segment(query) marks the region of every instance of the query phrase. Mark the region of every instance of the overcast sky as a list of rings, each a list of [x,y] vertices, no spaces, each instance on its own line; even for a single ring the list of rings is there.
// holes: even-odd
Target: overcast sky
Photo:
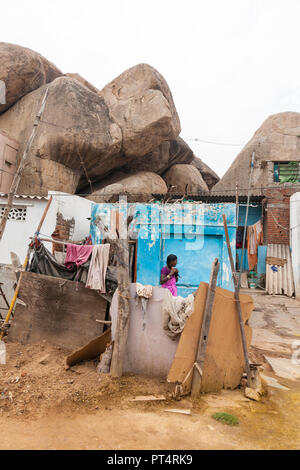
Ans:
[[[246,143],[261,124],[270,114],[286,111],[300,111],[300,0],[83,0],[10,0],[1,3],[0,15],[1,19],[0,40],[25,46],[37,51],[53,62],[64,72],[77,72],[100,89],[108,82],[128,68],[140,62],[151,64],[165,77],[171,89],[181,122],[183,138],[239,144]],[[241,147],[188,141],[196,155],[200,157],[222,177]]]

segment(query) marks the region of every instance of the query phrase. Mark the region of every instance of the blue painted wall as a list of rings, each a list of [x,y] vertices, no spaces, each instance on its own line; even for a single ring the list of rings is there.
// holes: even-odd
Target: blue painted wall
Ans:
[[[138,241],[137,266],[137,281],[143,284],[160,285],[160,270],[166,263],[167,256],[172,252],[178,256],[178,268],[180,277],[178,283],[178,294],[185,297],[196,289],[201,281],[209,282],[211,264],[217,256],[220,262],[220,269],[218,279],[219,286],[232,290],[231,273],[223,224],[222,213],[226,214],[231,246],[234,259],[236,251],[235,245],[236,229],[236,211],[235,204],[222,203],[212,204],[193,203],[189,204],[163,204],[159,202],[152,204],[135,203],[135,211],[138,222],[134,233]],[[110,209],[117,209],[126,216],[126,206],[119,208],[119,204],[93,204],[91,211],[91,234],[94,245],[101,242],[101,235],[95,223],[98,214],[109,228],[110,222]]]
[[[249,207],[247,223],[247,226],[254,225],[262,216],[262,208],[260,204],[258,205],[254,205],[253,203],[253,207],[251,204]],[[241,205],[240,203],[239,208],[238,226],[244,226],[245,224],[246,209],[246,205]]]
[[[249,268],[248,262],[248,258],[247,245],[244,250],[243,263],[243,270],[248,270]],[[240,268],[241,263],[242,253],[242,248],[237,248],[236,251],[238,259],[238,265]]]

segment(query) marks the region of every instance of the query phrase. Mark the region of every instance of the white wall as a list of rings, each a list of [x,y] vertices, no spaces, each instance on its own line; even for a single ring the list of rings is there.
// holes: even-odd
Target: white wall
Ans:
[[[72,240],[76,241],[80,240],[89,235],[90,227],[90,220],[88,220],[91,216],[91,209],[92,201],[79,196],[53,191],[49,191],[48,196],[52,195],[53,199],[49,211],[49,220],[56,220],[56,215],[59,211],[63,215],[64,219],[75,219],[75,225]],[[48,235],[54,232],[55,223],[52,230]]]
[[[27,211],[25,221],[15,220],[8,220],[6,226],[2,240],[0,242],[0,263],[7,264],[11,264],[10,251],[14,251],[19,256],[22,264],[26,255],[29,242],[29,237],[33,235],[38,225],[43,213],[45,207],[47,203],[47,199],[27,198],[23,198],[15,198],[13,207],[26,207]],[[7,202],[7,197],[3,195],[0,199],[0,208]]]
[[[290,240],[292,260],[293,271],[296,293],[296,297],[300,296],[300,191],[291,196],[290,201],[290,228],[291,226],[290,235]]]
[[[14,199],[14,207],[27,207],[26,221],[12,220],[8,220],[2,240],[0,243],[0,263],[7,264],[11,264],[10,251],[14,252],[19,256],[22,264],[24,260],[27,252],[27,248],[30,241],[30,237],[34,235],[47,203],[47,199],[29,198],[25,198],[20,197]],[[49,236],[53,233],[56,225],[56,216],[59,211],[65,219],[75,218],[75,225],[72,238],[74,241],[82,239],[89,234],[90,222],[88,219],[91,214],[91,206],[92,202],[79,196],[70,195],[65,193],[49,192],[54,197],[40,233]],[[7,202],[7,196],[0,196],[0,208]],[[45,243],[50,252],[52,248],[51,243]]]

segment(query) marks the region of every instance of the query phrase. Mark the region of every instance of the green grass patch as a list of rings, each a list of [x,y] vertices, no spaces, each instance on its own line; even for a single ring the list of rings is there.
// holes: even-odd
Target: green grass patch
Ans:
[[[234,426],[239,424],[238,418],[235,416],[227,413],[221,412],[216,412],[218,413],[214,413],[212,416],[215,420],[220,421],[228,425]]]

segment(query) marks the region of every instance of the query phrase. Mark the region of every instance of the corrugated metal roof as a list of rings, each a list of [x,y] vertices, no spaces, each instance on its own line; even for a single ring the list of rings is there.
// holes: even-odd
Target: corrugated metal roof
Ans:
[[[18,198],[22,198],[39,199],[44,199],[48,200],[49,198],[48,196],[44,196],[30,195],[15,195],[14,197]],[[0,193],[0,197],[8,197],[8,194],[6,193]]]
[[[282,266],[277,266],[276,264],[277,271],[272,270],[272,265],[266,264],[266,290],[268,294],[284,294],[290,297],[292,297],[295,291],[290,251],[289,245],[271,244],[267,245],[267,257],[272,257],[284,259],[288,261]]]

